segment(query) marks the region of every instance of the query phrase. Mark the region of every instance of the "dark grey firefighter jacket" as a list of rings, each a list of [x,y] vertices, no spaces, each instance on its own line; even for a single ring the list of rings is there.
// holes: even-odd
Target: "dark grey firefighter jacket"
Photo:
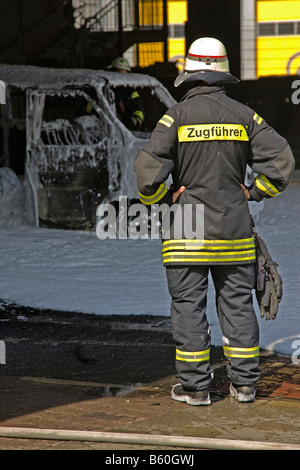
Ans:
[[[247,163],[258,176],[250,188],[251,199],[256,201],[277,196],[287,187],[295,163],[292,152],[286,140],[281,136],[250,108],[228,97],[222,86],[199,86],[189,91],[181,101],[168,110],[158,123],[144,149],[138,154],[134,166],[137,176],[137,183],[140,199],[145,204],[172,204],[172,192],[167,187],[165,182],[171,173],[175,191],[182,185],[186,188],[177,201],[185,217],[196,217],[196,211],[184,211],[184,207],[202,207],[204,216],[202,235],[198,236],[199,230],[190,231],[191,235],[196,232],[197,238],[184,233],[179,237],[171,231],[168,237],[163,237],[163,265],[202,264],[221,264],[250,263],[255,262],[255,249],[252,223],[247,201],[241,187],[244,182]],[[189,221],[184,218],[184,226]],[[195,227],[196,219],[191,227]]]

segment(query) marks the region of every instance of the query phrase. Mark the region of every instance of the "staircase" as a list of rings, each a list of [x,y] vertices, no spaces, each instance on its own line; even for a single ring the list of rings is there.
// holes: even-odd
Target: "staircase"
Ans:
[[[37,57],[39,65],[52,64],[53,66],[99,68],[108,65],[114,57],[121,55],[132,46],[144,42],[161,42],[165,44],[165,63],[167,59],[167,20],[166,9],[167,1],[147,0],[147,11],[144,0],[110,0],[101,9],[91,16],[85,16],[80,12],[74,15],[74,26],[65,31]],[[160,24],[154,23],[157,18],[161,20]],[[151,16],[151,11],[156,14]]]

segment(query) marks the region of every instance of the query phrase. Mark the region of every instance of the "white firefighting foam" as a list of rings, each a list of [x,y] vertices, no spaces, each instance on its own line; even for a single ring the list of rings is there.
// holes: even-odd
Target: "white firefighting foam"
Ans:
[[[22,213],[22,200],[19,193],[21,186],[12,176],[6,187],[5,194],[0,201],[0,256],[1,260],[0,283],[0,299],[29,307],[104,315],[156,315],[169,318],[170,302],[161,255],[161,240],[99,240],[94,232],[68,231],[43,229],[25,225]],[[296,355],[300,345],[299,310],[298,292],[300,283],[298,260],[300,215],[298,204],[300,194],[300,185],[292,184],[276,199],[265,200],[263,208],[255,218],[257,229],[266,242],[274,260],[278,262],[284,285],[284,293],[277,320],[267,321],[258,317],[261,333],[260,346],[283,354]],[[214,304],[214,290],[211,281],[208,298],[208,317],[212,332],[212,345],[222,345],[222,339]]]

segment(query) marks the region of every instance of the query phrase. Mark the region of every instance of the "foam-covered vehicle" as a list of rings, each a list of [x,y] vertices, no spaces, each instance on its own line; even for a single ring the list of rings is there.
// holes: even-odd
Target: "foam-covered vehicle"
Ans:
[[[121,74],[99,70],[42,68],[32,66],[0,65],[0,79],[6,83],[6,105],[1,105],[0,130],[0,166],[12,168],[18,175],[24,174],[25,197],[27,210],[33,208],[31,217],[36,226],[89,230],[95,227],[97,206],[101,203],[117,201],[120,196],[125,196],[130,200],[137,199],[136,180],[133,168],[133,162],[139,150],[144,146],[157,122],[169,107],[175,103],[174,99],[159,81],[149,75],[131,73]],[[144,104],[145,117],[142,129],[134,132],[127,128],[118,117],[114,92],[120,87],[133,88],[139,92]],[[93,109],[92,113],[87,111],[91,102]]]

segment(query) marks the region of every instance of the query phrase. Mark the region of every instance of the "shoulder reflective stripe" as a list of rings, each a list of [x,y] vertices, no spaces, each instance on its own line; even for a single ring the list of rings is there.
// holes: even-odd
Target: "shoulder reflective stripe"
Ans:
[[[254,238],[252,237],[247,239],[227,240],[168,240],[163,242],[162,254],[163,262],[164,264],[171,263],[181,263],[188,262],[207,263],[250,261],[255,261],[256,257],[256,252]]]
[[[158,121],[158,122],[165,125],[165,126],[170,127],[171,127],[174,122],[174,119],[170,116],[166,114]]]
[[[246,130],[244,126],[240,124],[202,124],[198,125],[194,125],[180,126],[178,129],[178,138],[179,142],[203,141],[218,140],[231,140],[248,141],[249,139]]]
[[[256,186],[261,190],[267,194],[272,197],[275,197],[279,195],[280,193],[273,184],[269,181],[267,177],[263,175],[258,175],[255,180]]]
[[[257,346],[250,348],[241,348],[235,347],[223,346],[224,353],[226,357],[233,358],[248,358],[255,357],[259,356],[259,346]]]
[[[136,91],[134,91],[131,95],[131,99],[135,99],[140,97],[139,93]]]
[[[189,352],[181,351],[178,349],[176,349],[176,359],[181,361],[188,362],[198,362],[209,361],[210,357],[210,349],[202,350],[204,351]]]
[[[253,120],[257,122],[257,124],[258,124],[260,125],[263,120],[262,116],[261,118],[256,112],[253,117]]]
[[[164,196],[167,193],[168,189],[165,183],[164,183],[160,185],[158,189],[154,194],[150,196],[146,196],[139,192],[140,199],[143,204],[147,205],[154,204],[160,201]]]

